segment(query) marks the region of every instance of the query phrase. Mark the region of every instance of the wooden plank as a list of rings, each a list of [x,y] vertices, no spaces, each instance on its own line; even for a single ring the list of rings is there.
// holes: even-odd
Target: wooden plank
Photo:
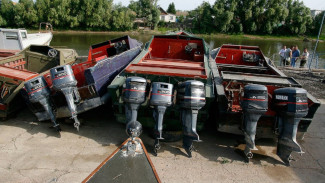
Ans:
[[[25,70],[20,70],[4,66],[0,66],[0,76],[6,77],[22,81],[26,81],[31,79],[39,75],[38,73],[33,72]]]

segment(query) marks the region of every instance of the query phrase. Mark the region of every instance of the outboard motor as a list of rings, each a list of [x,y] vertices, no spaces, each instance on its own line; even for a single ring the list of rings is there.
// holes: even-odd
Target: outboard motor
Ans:
[[[134,76],[132,77],[128,77],[125,82],[125,86],[123,96],[123,101],[125,102],[126,122],[130,122],[137,121],[137,112],[140,105],[145,101],[146,97],[146,87],[147,83],[146,79],[140,77],[136,77]]]
[[[247,158],[252,158],[253,156],[251,150],[257,150],[256,146],[255,145],[255,139],[257,123],[259,119],[268,109],[268,96],[267,87],[262,85],[252,84],[244,86],[244,93],[241,105],[243,112],[243,129],[246,143],[246,147],[244,151],[244,152]]]
[[[60,126],[56,121],[55,115],[53,114],[53,110],[50,103],[50,90],[43,76],[39,76],[28,81],[24,84],[26,91],[27,91],[30,102],[35,103],[40,103],[43,107],[49,116],[54,125],[55,129],[60,132],[61,130]]]
[[[193,157],[192,156],[191,152],[193,151],[193,141],[200,141],[199,136],[196,131],[197,120],[198,112],[205,104],[205,94],[204,83],[197,81],[193,80],[189,80],[179,84],[178,89],[178,93],[179,103],[182,109],[181,112],[181,117],[183,125],[183,131],[184,135],[183,140],[183,146],[186,151],[187,152],[189,157]]]
[[[71,116],[74,120],[75,121],[74,126],[79,131],[80,122],[79,121],[77,117],[77,108],[76,103],[80,102],[80,96],[77,87],[77,80],[75,79],[71,65],[63,65],[65,66],[60,66],[53,68],[50,70],[53,86],[54,89],[63,93],[66,99],[71,115]]]
[[[153,82],[152,85],[151,94],[150,105],[154,106],[153,116],[156,122],[154,131],[155,137],[154,151],[157,155],[157,152],[160,148],[159,140],[163,139],[162,134],[163,122],[163,118],[167,107],[168,107],[172,105],[172,99],[173,85],[169,83],[157,82]]]
[[[300,146],[296,141],[296,137],[298,125],[301,119],[307,115],[308,111],[308,104],[307,91],[301,88],[281,88],[274,91],[274,107],[277,112],[277,116],[279,132],[277,151],[277,155],[282,159],[285,164],[289,166],[292,159],[291,154],[292,151],[295,151],[299,153],[303,153]]]

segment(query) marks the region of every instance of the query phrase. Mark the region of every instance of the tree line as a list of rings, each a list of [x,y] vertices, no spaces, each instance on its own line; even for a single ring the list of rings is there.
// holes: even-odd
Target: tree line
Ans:
[[[135,18],[145,18],[148,26],[155,28],[159,25],[167,25],[165,24],[158,24],[160,12],[157,6],[158,0],[131,0],[128,8],[119,4],[113,4],[113,0],[20,0],[14,5],[11,0],[1,0],[0,11],[0,27],[11,27],[36,28],[40,22],[50,22],[56,29],[120,31],[125,31],[135,29],[134,22]],[[320,14],[315,18],[311,17],[310,9],[305,6],[302,1],[296,0],[217,0],[212,4],[204,2],[194,10],[188,12],[188,16],[182,16],[178,17],[178,24],[181,25],[190,22],[191,26],[186,28],[195,33],[225,33],[270,34],[283,34],[287,35],[310,34],[316,35],[320,24]],[[176,12],[175,4],[171,3],[168,8],[167,12],[175,14]]]
[[[214,4],[210,5],[209,3],[204,2],[194,10],[189,12],[189,17],[192,18],[194,26],[194,32],[203,33],[211,33],[215,32],[228,33],[266,34],[283,34],[287,35],[310,34],[315,34],[318,30],[320,23],[314,20],[319,20],[320,15],[314,19],[312,18],[310,9],[304,5],[302,1],[296,0],[216,0]]]

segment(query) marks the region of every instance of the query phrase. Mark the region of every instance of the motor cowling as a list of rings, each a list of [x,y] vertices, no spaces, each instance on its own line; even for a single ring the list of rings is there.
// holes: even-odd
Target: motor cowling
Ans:
[[[178,101],[181,108],[182,108],[181,113],[181,117],[183,125],[183,131],[184,135],[183,140],[183,145],[190,158],[192,156],[191,153],[193,149],[193,141],[200,141],[199,136],[196,131],[198,111],[205,105],[205,92],[204,83],[197,81],[193,80],[189,80],[179,84],[177,92],[178,92]]]
[[[74,126],[79,131],[80,122],[79,121],[77,117],[77,108],[76,103],[80,102],[80,95],[77,88],[77,81],[75,78],[71,65],[63,65],[65,66],[60,66],[52,68],[50,71],[53,87],[55,90],[60,91],[63,93],[66,99],[71,116],[74,120],[75,121]]]
[[[257,123],[259,119],[268,109],[268,94],[267,87],[262,85],[252,84],[245,86],[242,100],[241,105],[243,112],[243,129],[246,143],[246,147],[244,151],[246,156],[250,158],[254,157],[250,150],[257,150],[256,146],[255,145],[255,137],[256,133]]]
[[[297,131],[300,120],[307,115],[308,111],[308,104],[307,91],[301,88],[281,88],[274,91],[274,107],[277,114],[277,119],[279,132],[277,152],[278,156],[283,160],[286,165],[290,165],[290,161],[292,160],[291,156],[291,152],[295,151],[302,154],[301,146],[297,143],[296,138]]]
[[[125,87],[123,93],[123,101],[127,103],[129,103],[140,104],[144,102],[146,97],[146,87],[147,83],[146,79],[139,77],[133,76],[135,77],[128,77],[125,82]]]
[[[43,107],[47,114],[50,118],[54,125],[54,127],[58,130],[56,131],[61,131],[61,129],[59,125],[56,121],[55,115],[54,115],[51,103],[49,97],[50,99],[50,90],[43,76],[39,76],[37,77],[32,79],[24,83],[24,86],[27,92],[30,102],[35,103],[40,103]]]
[[[53,87],[55,90],[59,90],[63,88],[72,87],[76,87],[77,85],[77,81],[75,78],[71,65],[65,65],[63,66],[59,66],[51,69],[50,72],[52,80]]]
[[[125,85],[123,91],[123,100],[125,103],[125,111],[126,115],[127,131],[136,131],[136,129],[130,128],[133,126],[130,124],[138,124],[137,117],[138,110],[140,105],[145,102],[146,98],[146,89],[147,83],[146,79],[140,77],[132,76],[125,79]],[[128,133],[129,135],[132,133]]]
[[[151,92],[150,105],[154,106],[153,116],[156,122],[154,131],[155,139],[154,150],[156,154],[159,149],[160,149],[159,140],[163,139],[162,135],[163,123],[163,119],[165,112],[167,108],[168,107],[172,105],[173,95],[173,85],[169,83],[158,82],[154,82],[152,83]]]
[[[198,110],[202,108],[205,104],[205,94],[204,83],[201,83],[203,82],[193,80],[189,80],[180,84],[178,87],[178,97],[179,103],[182,108],[189,109],[194,109]]]
[[[49,97],[51,92],[43,76],[39,76],[39,77],[34,78],[24,83],[25,88],[28,94],[29,100],[34,103],[35,102],[39,102],[41,99]]]

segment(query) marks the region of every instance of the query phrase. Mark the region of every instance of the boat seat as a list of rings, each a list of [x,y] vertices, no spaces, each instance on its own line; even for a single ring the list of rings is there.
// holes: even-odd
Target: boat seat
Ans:
[[[228,64],[218,64],[216,65],[220,68],[237,68],[241,69],[254,70],[266,70],[270,69],[268,67],[254,66],[244,65]]]
[[[296,80],[291,77],[285,77],[272,75],[266,74],[254,74],[241,72],[237,72],[221,71],[221,78],[225,81],[233,81],[240,82],[257,84],[270,85],[286,86],[290,86],[301,87],[301,86]]]

